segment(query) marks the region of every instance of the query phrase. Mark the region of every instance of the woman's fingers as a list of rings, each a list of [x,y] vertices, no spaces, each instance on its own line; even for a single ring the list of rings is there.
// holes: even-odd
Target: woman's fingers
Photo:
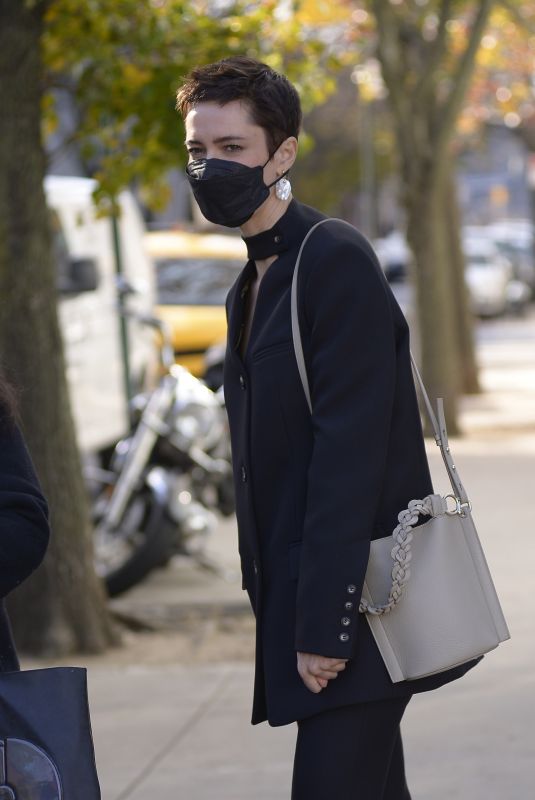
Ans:
[[[339,672],[330,670],[320,670],[313,673],[317,678],[321,678],[329,680],[338,677]]]
[[[320,679],[316,678],[316,677],[309,673],[303,673],[301,677],[305,685],[311,692],[316,693],[321,692],[322,688],[326,688],[320,683]]]
[[[337,659],[299,652],[297,655],[298,671],[306,687],[314,693],[318,693],[323,689],[327,687],[329,681],[337,678],[339,674],[346,666],[347,659]]]
[[[344,670],[346,665],[345,662],[337,662],[326,659],[322,659],[310,667],[311,671],[314,674],[331,679],[337,676],[340,672]]]
[[[347,660],[336,659],[332,659],[327,657],[317,656],[311,657],[311,663],[318,667],[322,669],[326,669],[331,670],[336,669],[340,669],[345,667]]]
[[[340,663],[331,664],[322,668],[327,669],[333,671],[339,672],[344,670],[346,666],[346,662],[338,662]]]

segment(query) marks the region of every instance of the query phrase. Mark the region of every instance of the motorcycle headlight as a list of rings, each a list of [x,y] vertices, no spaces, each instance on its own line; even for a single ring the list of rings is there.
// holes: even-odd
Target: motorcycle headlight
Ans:
[[[211,408],[193,403],[189,403],[181,408],[179,412],[174,418],[173,430],[179,439],[180,448],[187,450],[190,446],[195,445],[205,450],[209,448],[216,443],[220,435],[221,427],[218,410],[217,408]]]
[[[224,428],[221,407],[215,395],[205,384],[179,365],[174,365],[171,370],[177,378],[171,424],[174,433],[173,437],[180,448],[187,451],[193,445],[206,450],[215,445],[223,434]]]

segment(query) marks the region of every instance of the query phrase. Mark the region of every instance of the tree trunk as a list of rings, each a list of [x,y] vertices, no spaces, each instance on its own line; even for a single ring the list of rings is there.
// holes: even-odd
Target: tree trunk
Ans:
[[[377,22],[377,53],[392,109],[403,182],[404,202],[408,217],[408,240],[414,255],[417,290],[417,301],[424,379],[430,394],[445,397],[446,417],[450,433],[457,433],[456,403],[458,394],[468,386],[475,387],[477,379],[465,310],[464,271],[459,275],[461,261],[458,256],[452,261],[452,243],[459,243],[452,232],[456,222],[449,212],[457,207],[451,204],[452,187],[448,172],[451,141],[473,72],[476,56],[494,0],[479,0],[473,7],[472,19],[465,46],[457,55],[451,52],[448,35],[449,24],[460,11],[452,2],[440,2],[435,10],[436,32],[433,42],[429,42],[420,14],[397,9],[398,3],[390,3],[385,0],[372,0],[370,4]],[[467,346],[468,359],[460,358],[462,346]]]
[[[448,232],[444,219],[442,199],[443,187],[440,173],[422,168],[420,181],[406,188],[405,201],[407,216],[407,239],[414,258],[414,276],[420,357],[425,384],[433,404],[436,397],[443,397],[447,424],[450,435],[458,434],[457,417],[457,398],[459,390],[458,356],[453,327],[454,317],[448,259]],[[426,419],[426,433],[431,432]]]
[[[464,394],[475,394],[481,391],[479,383],[475,351],[474,338],[473,314],[470,308],[469,295],[465,281],[465,260],[460,240],[461,222],[456,187],[454,164],[450,162],[450,166],[446,171],[444,181],[444,191],[443,200],[445,221],[448,228],[449,254],[450,288],[453,294],[454,326],[453,331],[456,338],[458,367],[460,375],[459,385],[460,391]]]
[[[62,343],[57,314],[56,278],[44,191],[45,158],[41,138],[41,87],[44,82],[40,48],[45,3],[20,0],[0,0],[0,92],[2,99],[0,127],[0,351],[8,374],[20,390],[19,402],[24,432],[51,509],[52,540],[44,563],[29,580],[8,599],[17,642],[23,651],[39,654],[101,651],[119,638],[107,611],[104,590],[93,569],[92,535],[66,381]]]

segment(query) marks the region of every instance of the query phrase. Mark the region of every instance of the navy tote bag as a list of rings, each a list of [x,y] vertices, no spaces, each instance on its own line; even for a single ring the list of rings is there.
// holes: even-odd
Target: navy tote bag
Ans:
[[[65,667],[54,667],[41,669],[5,672],[0,672],[0,800],[100,800],[100,791],[96,768],[90,720],[87,689],[87,672],[85,668]]]

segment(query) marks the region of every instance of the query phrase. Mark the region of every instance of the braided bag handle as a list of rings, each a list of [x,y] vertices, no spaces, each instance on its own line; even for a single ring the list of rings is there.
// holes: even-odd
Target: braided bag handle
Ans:
[[[372,605],[362,597],[359,606],[359,612],[372,614],[377,616],[389,613],[401,599],[404,587],[410,578],[410,563],[412,558],[411,545],[413,538],[412,530],[421,514],[435,516],[434,501],[437,497],[442,501],[440,495],[430,495],[422,500],[411,500],[407,508],[398,513],[398,524],[392,534],[395,544],[391,552],[394,564],[391,574],[392,582],[388,598],[385,604],[379,605]]]
[[[443,497],[437,494],[430,494],[422,500],[411,500],[406,508],[398,514],[398,524],[391,535],[395,543],[391,553],[394,563],[391,575],[392,583],[387,602],[381,605],[372,605],[362,597],[359,606],[359,612],[380,615],[389,613],[397,604],[410,577],[411,545],[413,537],[412,530],[421,514],[433,516],[445,513],[464,513],[464,508],[472,509],[451,456],[447,435],[443,408],[442,397],[437,400],[438,422],[411,352],[411,362],[417,382],[423,396],[425,405],[435,436],[435,440],[440,449],[454,494]],[[311,399],[298,320],[297,305],[297,279],[299,266],[304,246],[315,229],[326,222],[337,222],[353,228],[350,224],[343,220],[325,218],[311,227],[302,242],[295,265],[291,290],[291,314],[292,334],[297,364],[308,406],[312,414]],[[452,497],[456,503],[456,511],[448,511],[446,497]]]

